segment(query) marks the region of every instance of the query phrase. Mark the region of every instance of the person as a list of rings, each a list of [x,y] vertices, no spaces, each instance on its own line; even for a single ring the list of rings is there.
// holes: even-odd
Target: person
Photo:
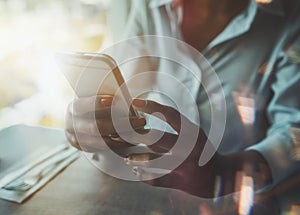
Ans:
[[[195,95],[197,101],[201,126],[194,124],[190,118],[182,115],[179,111],[162,101],[155,101],[140,99],[133,99],[133,106],[136,110],[149,114],[160,112],[164,115],[164,119],[178,134],[165,132],[158,142],[150,146],[153,152],[161,153],[160,146],[164,146],[165,152],[170,150],[180,134],[180,124],[184,121],[199,132],[196,144],[189,156],[176,169],[161,177],[144,181],[150,185],[179,189],[197,196],[209,198],[215,197],[215,179],[221,177],[220,195],[224,195],[235,191],[235,180],[238,171],[253,178],[256,190],[269,188],[277,184],[299,170],[299,164],[294,158],[294,143],[290,132],[291,128],[299,128],[300,120],[300,101],[297,92],[300,86],[300,66],[298,61],[292,60],[300,54],[299,17],[298,9],[300,2],[296,0],[287,1],[279,0],[274,0],[267,4],[260,3],[252,0],[169,0],[165,1],[155,0],[148,0],[142,1],[136,0],[133,4],[125,35],[129,37],[147,35],[166,36],[182,40],[196,49],[208,60],[216,72],[221,82],[225,94],[227,121],[223,137],[219,149],[205,165],[199,166],[198,162],[206,142],[211,124],[210,102],[208,98],[209,90],[213,88],[215,82],[207,80],[209,86],[204,91],[201,87]],[[75,99],[69,106],[66,121],[66,133],[71,144],[81,150],[90,151],[99,151],[107,149],[107,145],[121,145],[121,141],[111,137],[116,133],[108,112],[112,104],[113,96],[105,95],[97,95],[95,108],[93,102],[95,98],[83,98]],[[135,165],[133,172],[143,179],[147,179],[150,173],[143,166],[146,162],[140,162],[144,154],[131,154],[126,157],[125,161]],[[146,123],[145,117],[131,117],[130,121],[132,126],[135,130],[143,130]],[[85,117],[95,109],[102,114],[97,114],[97,127],[93,127],[89,118]],[[83,134],[85,141],[79,143],[73,130]],[[100,142],[94,134],[99,131],[104,138],[105,142]],[[155,83],[159,87],[164,84],[158,78]],[[178,28],[174,28],[174,23],[179,23]],[[118,123],[122,124],[125,119],[120,119]],[[181,15],[180,23],[176,20]],[[147,139],[142,141],[147,144]]]

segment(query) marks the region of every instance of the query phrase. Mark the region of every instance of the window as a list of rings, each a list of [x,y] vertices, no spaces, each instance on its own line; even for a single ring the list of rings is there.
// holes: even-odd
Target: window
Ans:
[[[37,124],[62,127],[64,118],[65,110],[67,105],[73,97],[73,93],[67,82],[57,67],[54,57],[56,51],[66,50],[95,52],[99,50],[107,38],[107,32],[106,17],[109,0],[0,0],[0,63],[1,67],[0,72],[0,129],[16,123]]]

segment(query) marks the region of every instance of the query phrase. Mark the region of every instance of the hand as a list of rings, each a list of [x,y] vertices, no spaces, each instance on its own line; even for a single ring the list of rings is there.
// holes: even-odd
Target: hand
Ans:
[[[178,189],[194,195],[206,198],[212,198],[218,195],[224,195],[240,190],[235,190],[235,180],[238,172],[242,172],[247,176],[253,177],[254,183],[254,189],[258,190],[269,184],[272,180],[272,176],[271,171],[264,157],[258,152],[253,150],[237,152],[233,154],[220,155],[217,151],[210,161],[201,167],[198,164],[199,159],[205,145],[210,143],[202,129],[195,125],[173,108],[150,101],[135,99],[132,104],[136,110],[149,114],[160,113],[164,116],[165,120],[178,134],[173,134],[165,132],[159,140],[153,144],[152,139],[137,139],[132,135],[132,142],[141,142],[146,144],[153,153],[141,154],[133,154],[129,155],[125,158],[126,164],[134,165],[133,172],[141,178],[144,182],[154,186],[164,187]],[[172,148],[181,134],[182,125],[192,132],[182,139],[189,141],[189,135],[198,129],[198,137],[192,151],[179,166],[164,176],[156,178],[152,176],[156,175],[146,167],[161,168],[168,168],[164,166],[149,166],[149,162],[144,162],[163,155],[175,157],[181,156],[180,153],[173,153]],[[221,190],[214,190],[218,185]],[[216,180],[218,175],[221,181]],[[155,178],[151,180],[148,178]]]
[[[79,98],[73,100],[69,105],[67,110],[66,119],[66,126],[65,131],[67,138],[71,144],[73,146],[80,150],[91,152],[97,152],[108,149],[109,146],[112,149],[123,147],[127,147],[131,145],[120,139],[117,134],[113,125],[111,117],[111,110],[112,106],[113,96],[107,95],[98,95],[98,96]],[[143,128],[146,122],[144,118],[136,117],[130,117],[130,122],[133,128],[137,130]],[[127,122],[128,118],[124,117],[119,119],[118,123],[121,125]]]
[[[272,179],[271,171],[266,161],[261,154],[253,150],[239,152],[227,155],[220,155],[217,151],[210,161],[201,167],[197,164],[205,144],[210,144],[203,130],[183,116],[176,110],[170,107],[151,101],[137,99],[133,101],[133,105],[136,110],[149,114],[160,112],[164,116],[165,120],[178,134],[172,134],[165,132],[162,137],[157,142],[153,144],[152,140],[144,139],[137,139],[133,136],[131,137],[133,142],[144,142],[155,153],[139,154],[134,154],[128,155],[125,159],[126,163],[134,166],[133,171],[140,179],[149,184],[155,186],[178,189],[194,195],[206,198],[212,198],[218,195],[224,195],[240,190],[235,190],[235,180],[238,172],[242,172],[246,175],[252,177],[254,181],[255,189],[260,189],[269,183]],[[189,156],[186,157],[182,163],[168,174],[158,178],[152,177],[156,175],[145,167],[162,168],[166,168],[163,166],[149,166],[149,162],[144,162],[163,155],[166,156],[181,156],[172,152],[172,148],[178,139],[178,137],[181,133],[181,126],[186,126],[193,133],[198,129],[198,137],[195,146]],[[218,184],[217,175],[221,179],[219,184]],[[214,190],[218,185],[221,190]],[[186,136],[184,139],[189,140]],[[156,178],[151,180],[149,178]]]
[[[151,140],[145,139],[143,140],[132,137],[132,141],[145,143],[155,153],[139,154],[132,154],[127,156],[126,163],[135,166],[132,171],[147,183],[156,186],[178,189],[182,190],[191,194],[203,197],[210,198],[214,197],[214,192],[216,173],[216,167],[215,169],[216,162],[220,156],[216,153],[210,161],[205,165],[201,167],[198,165],[198,161],[202,152],[207,139],[203,130],[183,116],[176,110],[170,107],[162,105],[152,101],[146,100],[135,99],[132,104],[136,110],[149,114],[151,114],[159,112],[164,116],[165,120],[178,134],[173,134],[165,132],[162,137],[156,143],[152,144]],[[191,153],[184,160],[180,165],[168,174],[158,178],[150,180],[146,179],[156,174],[148,171],[146,167],[153,167],[148,164],[147,160],[155,158],[162,155],[167,156],[180,156],[180,153],[176,154],[172,151],[172,148],[176,142],[181,132],[181,126],[187,126],[189,131],[195,131],[199,132],[196,144]],[[153,168],[167,168],[165,167],[161,166]],[[188,141],[190,138],[184,138]],[[172,153],[165,153],[169,151]]]

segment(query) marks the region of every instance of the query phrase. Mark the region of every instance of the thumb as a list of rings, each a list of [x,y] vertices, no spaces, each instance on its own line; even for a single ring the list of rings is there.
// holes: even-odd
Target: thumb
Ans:
[[[171,107],[164,105],[158,103],[150,100],[136,99],[134,99],[132,103],[134,108],[139,111],[149,114],[154,115],[160,119],[167,122],[169,124],[170,124],[173,129],[178,132],[180,131],[181,123],[181,114],[175,109]],[[160,114],[154,114],[156,113],[162,113]]]

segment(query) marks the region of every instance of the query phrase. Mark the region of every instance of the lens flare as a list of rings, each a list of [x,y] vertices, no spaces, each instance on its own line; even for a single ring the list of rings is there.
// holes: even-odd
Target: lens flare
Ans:
[[[299,128],[295,128],[293,126],[290,130],[291,136],[293,141],[294,149],[294,158],[298,160],[300,160],[300,130]]]
[[[256,0],[257,3],[262,4],[269,4],[273,1],[271,0]]]
[[[250,214],[252,206],[253,206],[254,198],[254,185],[253,178],[248,176],[243,176],[241,185],[238,212],[239,215],[246,215]]]

